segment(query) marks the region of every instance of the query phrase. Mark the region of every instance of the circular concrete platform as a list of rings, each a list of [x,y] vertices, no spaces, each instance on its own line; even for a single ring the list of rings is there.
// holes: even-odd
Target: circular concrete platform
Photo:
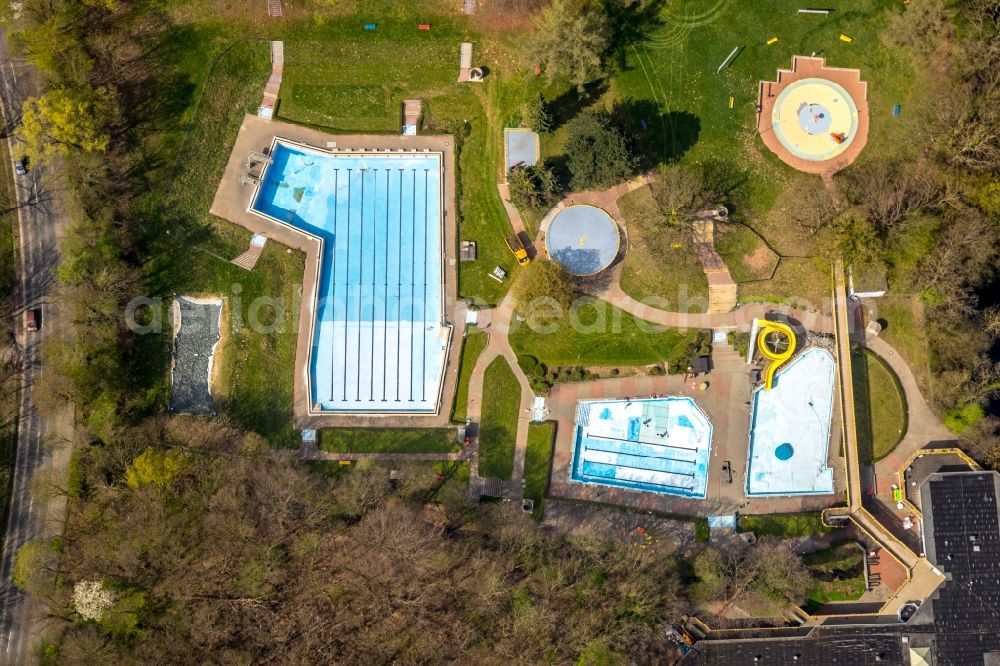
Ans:
[[[617,224],[607,212],[600,208],[588,205],[572,205],[557,213],[549,225],[545,239],[546,248],[549,255],[569,272],[578,276],[586,276],[593,275],[607,268],[614,260],[619,250],[620,236]]]

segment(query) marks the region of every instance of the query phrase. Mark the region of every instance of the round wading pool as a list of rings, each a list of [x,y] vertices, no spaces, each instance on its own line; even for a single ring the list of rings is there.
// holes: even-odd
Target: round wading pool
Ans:
[[[569,272],[578,276],[593,275],[607,268],[614,260],[618,252],[620,240],[619,231],[616,223],[607,212],[600,208],[588,205],[572,205],[557,213],[550,223],[545,239],[546,248],[549,255]]]

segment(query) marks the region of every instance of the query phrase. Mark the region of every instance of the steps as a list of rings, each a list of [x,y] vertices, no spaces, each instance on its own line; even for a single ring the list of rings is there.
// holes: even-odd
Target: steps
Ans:
[[[477,7],[477,0],[463,0],[462,7],[462,13],[468,15],[472,15],[476,13]]]
[[[232,260],[232,263],[251,272],[259,259],[262,250],[263,249],[255,245],[251,245],[249,249]]]
[[[283,41],[271,41],[271,48],[272,72],[265,85],[261,104],[258,111],[258,116],[266,118],[272,118],[275,110],[282,80],[283,68]],[[279,15],[280,17],[280,0],[269,0],[269,8],[270,1],[277,2]]]
[[[268,16],[273,18],[282,17],[282,9],[281,0],[268,0],[267,5]]]

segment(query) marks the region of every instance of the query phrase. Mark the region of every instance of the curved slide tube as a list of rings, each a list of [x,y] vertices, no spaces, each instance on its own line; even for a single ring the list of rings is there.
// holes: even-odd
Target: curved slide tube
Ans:
[[[771,361],[765,373],[765,390],[771,390],[774,376],[778,368],[791,358],[796,348],[796,339],[793,331],[787,324],[765,320],[759,320],[760,330],[757,337],[757,348],[763,357]],[[765,345],[766,337],[772,333],[778,333],[786,336],[789,342],[788,348],[780,353],[774,353]]]

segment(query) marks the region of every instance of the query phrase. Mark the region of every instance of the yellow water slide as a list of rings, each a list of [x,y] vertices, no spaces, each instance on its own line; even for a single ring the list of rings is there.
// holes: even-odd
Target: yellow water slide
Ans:
[[[771,361],[765,373],[765,390],[771,390],[774,376],[778,368],[791,358],[796,348],[796,340],[794,332],[787,324],[766,320],[759,320],[759,332],[757,338],[757,348],[763,357]]]

